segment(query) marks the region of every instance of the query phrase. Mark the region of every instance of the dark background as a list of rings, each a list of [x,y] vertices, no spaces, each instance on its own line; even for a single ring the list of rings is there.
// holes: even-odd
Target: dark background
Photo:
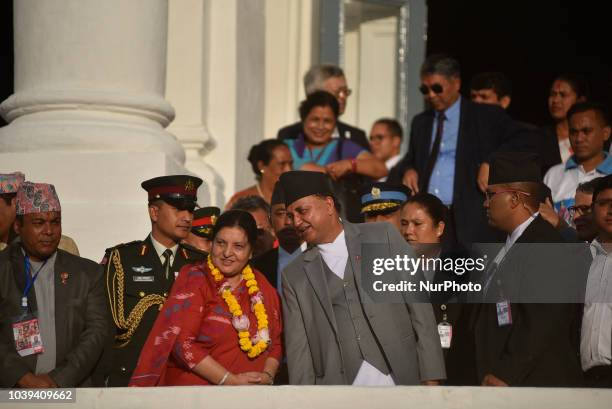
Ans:
[[[607,2],[584,1],[496,0],[428,0],[428,53],[449,53],[461,62],[464,95],[468,95],[469,80],[473,75],[483,71],[501,71],[511,79],[513,86],[513,96],[509,111],[514,118],[540,125],[548,123],[547,98],[551,83],[558,74],[568,72],[583,74],[588,79],[592,98],[608,105],[612,102],[612,61],[610,49],[610,14],[606,11]]]
[[[509,112],[515,118],[541,125],[548,122],[546,103],[549,86],[555,76],[564,72],[573,72],[585,75],[589,82],[593,99],[607,103],[609,107],[612,102],[612,54],[610,50],[610,18],[606,8],[607,2],[557,0],[559,1],[519,0],[510,1],[496,0],[428,0],[428,53],[449,53],[461,62],[465,96],[470,77],[481,71],[502,71],[513,81],[513,99]],[[0,0],[0,101],[4,100],[13,93],[13,56],[12,1]]]

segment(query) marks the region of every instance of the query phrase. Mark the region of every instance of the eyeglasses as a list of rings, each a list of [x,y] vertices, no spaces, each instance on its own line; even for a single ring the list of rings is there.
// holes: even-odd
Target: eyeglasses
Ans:
[[[352,93],[352,89],[348,88],[341,88],[335,92],[335,95],[336,97],[344,95],[345,97],[349,97]]]
[[[531,194],[530,193],[514,189],[506,189],[508,190],[492,191],[487,190],[485,193],[487,201],[491,201],[493,197],[497,194],[504,193],[512,193],[512,192],[526,195],[527,196],[531,196]]]
[[[419,91],[424,95],[428,95],[431,89],[435,94],[441,94],[444,90],[442,86],[438,83],[434,83],[431,87],[426,86],[428,85],[423,84],[419,87]]]
[[[569,211],[571,217],[575,217],[577,216],[589,214],[591,211],[591,207],[587,205],[583,205],[579,206],[572,206],[568,207],[568,211]]]

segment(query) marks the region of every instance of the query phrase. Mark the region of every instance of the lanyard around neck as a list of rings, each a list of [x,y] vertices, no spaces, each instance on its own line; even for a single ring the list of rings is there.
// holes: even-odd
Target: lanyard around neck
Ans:
[[[25,259],[25,273],[26,285],[23,292],[22,297],[22,307],[27,308],[27,298],[30,291],[39,274],[43,268],[46,264],[47,260],[46,259],[38,269],[34,275],[31,275],[31,268],[32,268],[30,260],[26,254]]]

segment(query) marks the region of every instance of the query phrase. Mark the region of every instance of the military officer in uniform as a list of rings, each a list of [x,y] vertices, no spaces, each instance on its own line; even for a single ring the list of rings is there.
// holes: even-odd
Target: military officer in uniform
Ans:
[[[186,243],[200,250],[209,253],[212,246],[212,231],[215,223],[221,212],[218,207],[211,206],[211,207],[200,208],[194,211],[191,231],[188,236],[183,242]]]
[[[126,386],[136,365],[141,349],[179,271],[184,265],[205,259],[208,254],[182,242],[188,235],[192,227],[193,213],[196,206],[196,193],[203,180],[196,177],[184,175],[173,175],[153,178],[142,183],[142,188],[148,192],[148,208],[152,229],[150,234],[143,240],[119,245],[108,249],[102,262],[105,266],[106,274],[106,287],[114,325],[114,346],[107,348],[105,355],[103,369],[99,375],[107,386]]]

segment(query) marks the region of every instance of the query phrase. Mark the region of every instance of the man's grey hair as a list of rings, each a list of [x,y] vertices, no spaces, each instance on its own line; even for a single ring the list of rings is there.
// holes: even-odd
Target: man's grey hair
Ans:
[[[341,67],[331,64],[315,65],[309,69],[304,76],[303,81],[306,95],[309,95],[316,91],[323,90],[323,85],[326,80],[332,77],[344,77],[344,73]]]
[[[421,68],[420,76],[436,74],[444,76],[448,78],[455,77],[460,78],[460,66],[457,60],[447,55],[441,54],[435,54],[427,57]]]

